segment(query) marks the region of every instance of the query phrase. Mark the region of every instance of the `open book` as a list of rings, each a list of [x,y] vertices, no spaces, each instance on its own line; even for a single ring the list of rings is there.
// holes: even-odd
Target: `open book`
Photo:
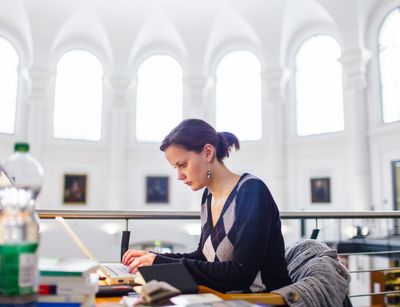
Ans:
[[[180,294],[182,292],[176,288],[165,282],[161,281],[152,280],[144,285],[138,290],[140,295],[140,302],[145,304],[152,305],[157,305],[165,303],[171,298]]]

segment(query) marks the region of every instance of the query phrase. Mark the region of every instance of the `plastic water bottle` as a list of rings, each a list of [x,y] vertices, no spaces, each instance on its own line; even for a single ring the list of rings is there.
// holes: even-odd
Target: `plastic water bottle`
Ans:
[[[13,186],[19,189],[23,189],[32,194],[32,200],[35,201],[37,197],[40,192],[43,182],[43,169],[41,165],[34,157],[29,154],[29,143],[16,143],[14,149],[14,153],[8,159],[3,162],[2,166]]]
[[[39,227],[38,220],[35,210],[35,203],[43,182],[43,170],[39,162],[29,154],[29,145],[25,143],[15,143],[15,153],[2,163],[2,168],[0,186],[0,307],[16,306],[21,307],[31,307],[36,306],[38,285],[38,261]]]

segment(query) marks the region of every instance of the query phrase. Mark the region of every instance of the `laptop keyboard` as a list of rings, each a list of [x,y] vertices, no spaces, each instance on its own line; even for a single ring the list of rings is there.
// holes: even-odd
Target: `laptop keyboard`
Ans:
[[[106,268],[111,276],[129,276],[133,274],[129,273],[129,266],[125,266],[124,264],[118,263],[110,263],[102,265]]]

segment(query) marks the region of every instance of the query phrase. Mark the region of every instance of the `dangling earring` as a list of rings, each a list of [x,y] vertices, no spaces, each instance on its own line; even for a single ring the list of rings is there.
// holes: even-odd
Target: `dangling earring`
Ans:
[[[211,172],[209,169],[207,172],[207,178],[210,179],[211,179]]]

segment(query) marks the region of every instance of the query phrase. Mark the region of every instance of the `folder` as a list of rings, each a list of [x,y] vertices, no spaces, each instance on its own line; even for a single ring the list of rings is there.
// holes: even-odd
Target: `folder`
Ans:
[[[146,283],[152,280],[163,281],[180,290],[184,294],[197,293],[198,291],[196,283],[183,263],[169,263],[167,264],[154,264],[156,265],[138,267],[138,270],[145,283]]]

